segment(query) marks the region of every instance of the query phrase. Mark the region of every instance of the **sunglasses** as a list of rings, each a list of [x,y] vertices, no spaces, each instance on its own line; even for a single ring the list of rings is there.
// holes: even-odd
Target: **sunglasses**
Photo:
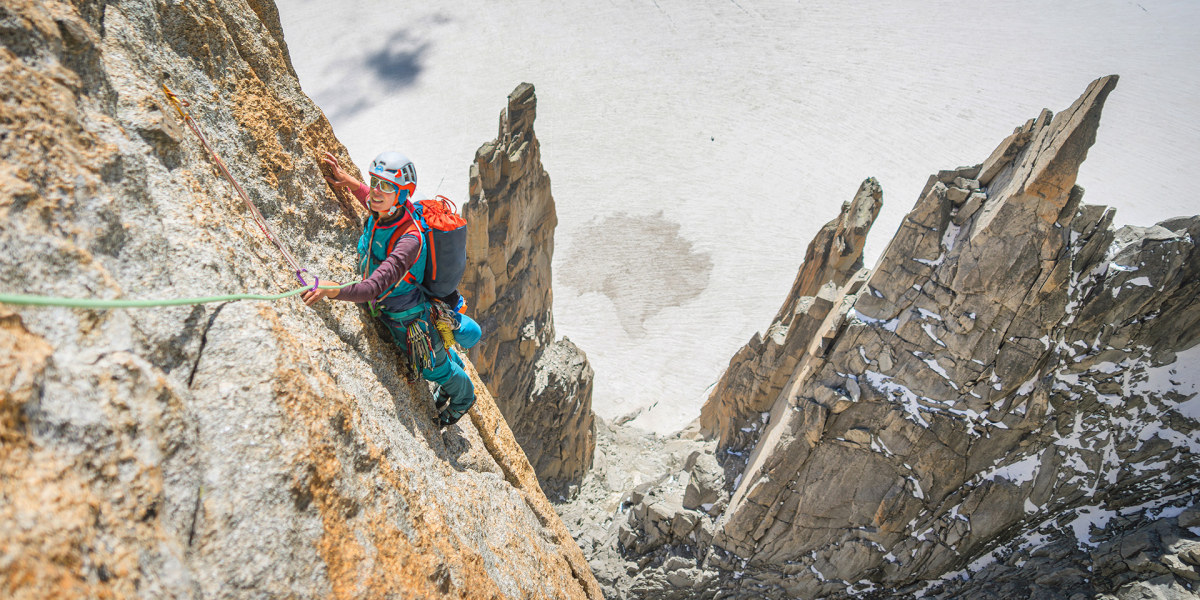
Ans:
[[[378,177],[374,175],[371,175],[370,180],[370,187],[385,193],[394,193],[399,191],[398,185],[392,182]]]

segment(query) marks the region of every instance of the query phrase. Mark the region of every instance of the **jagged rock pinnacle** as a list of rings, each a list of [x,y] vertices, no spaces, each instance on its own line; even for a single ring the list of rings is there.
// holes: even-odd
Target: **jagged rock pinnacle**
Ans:
[[[510,94],[507,109],[501,113],[498,138],[481,146],[471,167],[470,202],[462,211],[471,224],[468,245],[469,264],[461,287],[488,336],[488,342],[474,349],[471,357],[494,395],[548,494],[567,496],[591,466],[594,447],[594,418],[591,408],[593,372],[583,352],[567,339],[556,340],[552,311],[551,264],[557,220],[549,179],[540,160],[540,147],[533,129],[536,112],[535,86],[524,82]]]

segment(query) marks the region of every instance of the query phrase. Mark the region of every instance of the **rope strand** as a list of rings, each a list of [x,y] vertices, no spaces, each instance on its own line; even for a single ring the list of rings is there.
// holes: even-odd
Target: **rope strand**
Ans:
[[[139,308],[188,305],[241,300],[259,300],[274,301],[290,297],[311,290],[312,286],[307,285],[279,294],[238,294],[188,298],[162,299],[157,300],[68,298],[20,294],[0,294],[0,304],[35,306],[51,306],[96,309]],[[319,289],[340,289],[349,285],[318,284]]]

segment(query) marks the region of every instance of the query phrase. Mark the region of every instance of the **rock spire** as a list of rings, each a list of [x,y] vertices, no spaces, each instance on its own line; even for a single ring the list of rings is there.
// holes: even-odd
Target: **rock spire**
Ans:
[[[594,418],[591,408],[593,372],[582,350],[565,338],[556,341],[552,310],[551,265],[557,219],[549,178],[540,161],[540,146],[535,134],[536,98],[534,86],[527,83],[519,85],[508,98],[508,107],[501,113],[498,138],[479,147],[470,174],[470,201],[462,211],[469,222],[468,265],[461,288],[488,337],[471,355],[548,493],[568,496],[592,463],[594,447]]]
[[[1200,246],[1200,216],[1171,219],[1149,227],[1112,227],[1113,210],[1085,204],[1075,176],[1097,134],[1101,109],[1118,78],[1097,79],[1074,104],[1056,115],[1047,110],[1016,129],[982,164],[938,172],[930,179],[873,270],[861,269],[855,253],[878,205],[870,180],[813,242],[792,291],[769,330],[737,353],[703,410],[699,426],[713,439],[719,472],[694,455],[648,484],[627,492],[619,528],[621,559],[637,563],[638,570],[613,570],[610,555],[588,548],[606,585],[634,598],[870,598],[911,594],[944,598],[1036,597],[1069,599],[1084,595],[1194,594],[1200,544],[1195,498],[1200,486]],[[664,452],[698,435],[687,431],[663,444]],[[677,594],[680,578],[705,584]]]

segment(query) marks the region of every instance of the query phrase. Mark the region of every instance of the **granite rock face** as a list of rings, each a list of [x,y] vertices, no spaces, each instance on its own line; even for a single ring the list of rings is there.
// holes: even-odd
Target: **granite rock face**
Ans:
[[[278,302],[244,302],[116,311],[0,306],[0,597],[215,597],[600,598],[599,589],[578,548],[556,515],[485,387],[471,416],[443,433],[436,428],[428,388],[405,383],[396,370],[398,354],[369,317],[351,304],[326,301],[311,311],[294,298]],[[0,8],[0,275],[6,291],[73,297],[167,298],[291,290],[296,280],[158,89],[163,78],[186,99],[196,120],[282,240],[309,270],[333,281],[351,279],[360,218],[347,198],[337,198],[320,177],[316,154],[327,149],[350,162],[323,115],[298,87],[273,5],[264,1],[156,2],[130,0],[99,3],[14,0]]]
[[[751,598],[890,597],[997,598],[1196,597],[1194,549],[1200,541],[1194,507],[1200,483],[1200,247],[1200,217],[1175,218],[1150,227],[1112,227],[1113,211],[1084,204],[1075,176],[1096,136],[1101,107],[1117,80],[1114,75],[1095,81],[1071,107],[1056,116],[1048,110],[1015,130],[984,163],[934,174],[873,270],[852,272],[807,263],[771,329],[737,354],[699,422],[716,443],[729,497],[711,531],[680,541],[661,532],[690,509],[667,502],[612,517],[631,524],[622,542],[624,558],[643,568],[619,589],[627,597]],[[679,468],[640,498],[686,496]],[[681,595],[668,575],[683,569],[711,583]],[[824,275],[801,286],[804,272],[841,274],[821,291]],[[598,572],[612,569],[587,551]],[[798,322],[804,339],[788,341]],[[837,256],[810,250],[809,260]],[[828,226],[812,247],[823,248]]]
[[[1145,518],[1140,515],[1116,516],[1100,534],[1105,541],[1081,547],[1074,536],[1049,532],[1038,544],[1010,543],[993,552],[994,561],[966,577],[945,578],[910,590],[931,598],[1039,598],[1073,600],[1096,598],[1100,600],[1138,600],[1149,598],[1189,600],[1197,597],[1197,582],[1200,578],[1200,546],[1195,525],[1200,512],[1194,506],[1177,515]]]
[[[983,556],[993,546],[1026,530],[1097,511],[1169,504],[1197,490],[1197,421],[1166,375],[1177,355],[1200,339],[1198,218],[1175,220],[1144,231],[1110,229],[1112,211],[1081,204],[1082,189],[1074,186],[1076,172],[1095,136],[1103,103],[1117,78],[1096,80],[1073,106],[1055,117],[1047,111],[1019,129],[983,165],[934,175],[860,292],[844,298],[821,336],[833,340],[821,352],[809,355],[776,407],[717,531],[714,545],[779,574],[771,584],[804,596],[832,594],[862,581],[888,587],[941,577]]]
[[[534,86],[528,83],[519,85],[509,97],[507,109],[501,113],[498,138],[481,146],[471,167],[470,202],[462,209],[469,225],[467,270],[460,288],[472,306],[470,310],[485,331],[485,342],[471,350],[471,357],[533,465],[544,489],[552,495],[569,495],[591,465],[594,448],[594,418],[591,408],[593,372],[582,350],[565,338],[556,342],[552,310],[551,265],[557,221],[549,178],[540,161],[540,147],[532,126],[537,112]]]

